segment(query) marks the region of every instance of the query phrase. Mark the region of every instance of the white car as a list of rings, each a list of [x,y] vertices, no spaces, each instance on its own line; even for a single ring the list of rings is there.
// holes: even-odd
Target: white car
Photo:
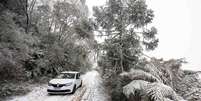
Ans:
[[[71,71],[66,71],[64,72],[63,72],[54,79],[50,80],[48,84],[48,87],[47,92],[50,94],[62,94],[73,93],[71,94],[75,93],[76,89],[82,86],[82,80],[80,78],[80,74],[79,72]]]

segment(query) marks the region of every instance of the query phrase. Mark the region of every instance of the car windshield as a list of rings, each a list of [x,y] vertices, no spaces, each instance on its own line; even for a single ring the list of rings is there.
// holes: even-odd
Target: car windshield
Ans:
[[[58,74],[57,78],[62,79],[73,79],[75,76],[75,74],[71,73],[63,73],[59,75]]]

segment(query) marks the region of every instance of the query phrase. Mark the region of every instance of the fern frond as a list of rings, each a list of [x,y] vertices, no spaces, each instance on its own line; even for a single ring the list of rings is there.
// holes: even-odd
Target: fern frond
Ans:
[[[156,77],[156,78],[161,79],[160,75],[162,75],[163,74],[159,67],[158,66],[153,64],[154,63],[150,63],[148,64],[144,65],[146,66],[137,66],[133,68],[135,69],[139,69],[149,73]]]
[[[162,80],[158,78],[157,78],[151,74],[142,70],[138,69],[133,70],[132,68],[130,71],[131,72],[125,72],[121,74],[121,76],[125,76],[128,77],[133,80],[144,80],[150,82],[162,82]]]
[[[167,98],[165,98],[164,101],[173,101],[175,100],[171,100]]]
[[[136,95],[138,95],[136,93],[140,92],[141,94],[146,92],[144,92],[145,90],[143,89],[145,89],[149,82],[142,80],[133,80],[132,82],[123,87],[123,92],[129,99],[129,97],[131,94],[135,96]]]
[[[168,98],[174,101],[179,101],[179,98],[175,92],[172,88],[168,86],[163,84],[164,83],[151,83],[147,85],[147,88],[145,92],[146,92],[147,96],[150,96],[152,100],[157,101],[163,101]]]

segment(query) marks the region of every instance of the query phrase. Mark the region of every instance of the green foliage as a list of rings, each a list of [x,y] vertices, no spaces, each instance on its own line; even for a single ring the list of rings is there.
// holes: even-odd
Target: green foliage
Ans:
[[[29,85],[24,83],[22,84],[23,83],[18,83],[14,82],[16,83],[4,81],[3,83],[1,80],[0,85],[1,86],[0,91],[1,93],[0,94],[0,100],[5,101],[2,99],[1,98],[5,98],[5,97],[9,96],[13,95],[11,96],[16,95],[14,96],[18,95],[22,95],[27,93],[27,91],[28,93],[30,89],[26,88],[27,87],[24,87]]]
[[[201,86],[200,73],[198,72],[192,72],[191,70],[191,74],[187,74],[182,78],[181,82],[179,82],[176,88],[176,91],[187,100],[190,101],[199,101],[201,98],[201,88],[200,84]]]
[[[148,50],[153,50],[157,47],[158,43],[158,39],[156,37],[157,32],[156,28],[150,26],[153,19],[154,15],[152,10],[148,8],[144,0],[108,0],[106,5],[98,7],[94,7],[94,25],[95,31],[99,32],[101,36],[105,36],[105,41],[100,47],[102,50],[102,56],[99,61],[102,70],[103,76],[106,80],[106,82],[111,80],[110,77],[111,75],[115,75],[113,79],[117,80],[111,83],[111,85],[116,84],[120,82],[117,75],[123,72],[128,71],[132,68],[136,67],[141,62],[141,58],[143,51]],[[128,85],[129,80],[136,79],[140,79],[147,80],[151,82],[158,82],[163,81],[159,78],[142,70],[138,69],[133,71],[136,72],[129,76],[134,77],[124,81],[123,79],[128,77],[122,78],[123,84],[127,82]],[[115,91],[110,94],[112,95],[118,94],[121,95],[122,93],[122,87],[125,85],[116,85],[116,90],[119,89],[119,92],[115,92]],[[112,92],[115,88],[111,86],[108,85]],[[113,101],[120,101],[125,98],[120,98]],[[113,99],[117,96],[112,96]]]
[[[92,33],[94,32],[92,32],[93,30],[92,22],[90,20],[82,19],[81,22],[80,22],[76,25],[75,26],[75,30],[78,35],[82,38],[86,38],[93,39],[94,37]]]
[[[128,99],[132,93],[134,96],[141,96],[146,93],[145,90],[145,89],[149,82],[142,80],[134,80],[128,84],[127,85],[123,87],[123,92],[127,97]]]
[[[37,15],[32,19],[32,23],[37,27],[33,34],[35,36],[40,40],[35,49],[36,52],[32,53],[34,55],[40,55],[39,57],[31,59],[32,62],[26,62],[29,64],[26,64],[32,67],[31,71],[35,71],[35,75],[48,75],[50,74],[55,75],[64,70],[75,70],[80,71],[80,70],[84,71],[88,69],[90,67],[90,63],[87,59],[88,54],[88,50],[83,44],[79,45],[74,41],[80,41],[80,35],[76,32],[75,28],[81,28],[84,30],[88,30],[84,25],[77,27],[75,26],[78,25],[82,20],[80,19],[83,19],[83,21],[88,21],[86,20],[80,16],[80,11],[81,10],[77,9],[76,5],[63,1],[59,1],[54,4],[52,9],[49,5],[43,5],[37,6],[35,10],[32,12]],[[85,34],[89,34],[89,32],[85,32]],[[37,50],[41,51],[38,54]],[[84,39],[88,37],[83,37],[83,39]],[[89,39],[93,40],[93,37]],[[86,22],[85,25],[89,22]],[[82,68],[87,68],[85,69]]]
[[[0,44],[1,50],[0,48],[1,57],[0,55],[1,61],[0,60],[1,67],[0,71],[2,75],[1,76],[2,78],[0,79],[10,78],[10,79],[14,77],[19,79],[19,78],[25,74],[21,73],[25,70],[22,67],[23,63],[21,62],[25,60],[30,57],[29,56],[28,53],[29,49],[26,49],[29,47],[25,44],[27,36],[27,35],[20,31],[23,29],[21,29],[16,25],[14,20],[13,19],[15,15],[16,14],[8,11],[3,11],[2,13],[1,11],[0,22]]]
[[[123,89],[124,94],[130,99],[132,99],[133,96],[137,96],[142,99],[148,99],[145,101],[164,101],[169,100],[178,101],[183,99],[177,93],[178,93],[178,89],[183,89],[179,86],[182,84],[181,81],[184,75],[180,68],[181,64],[183,63],[183,59],[181,59],[165,61],[152,58],[151,61],[147,62],[145,62],[146,64],[145,66],[137,67],[129,72],[127,72],[120,74],[124,77],[127,77],[134,81],[124,86]]]
[[[106,55],[108,59],[112,62],[114,68],[117,68],[119,72],[123,71],[127,71],[135,65],[136,65],[143,50],[153,50],[157,47],[158,41],[158,39],[154,36],[158,33],[157,32],[156,28],[153,27],[149,28],[150,24],[152,21],[154,16],[152,10],[148,8],[144,0],[130,0],[126,1],[118,0],[109,0],[105,6],[98,7],[94,7],[94,17],[95,17],[94,21],[96,25],[96,30],[102,34],[100,35],[107,36],[105,42],[103,46],[103,50],[106,51]]]
[[[135,69],[130,71],[131,73],[130,74],[124,73],[120,74],[123,76],[123,75],[127,75],[129,77],[133,80],[140,80],[138,79],[150,82],[162,82],[162,80],[161,79],[156,77],[150,73],[144,71],[139,69]]]
[[[148,85],[147,84],[147,88],[145,92],[146,92],[148,96],[150,96],[152,100],[157,101],[164,101],[165,99],[169,99],[174,101],[178,101],[179,100],[178,96],[172,88],[168,86],[163,84],[164,83],[152,83]]]
[[[34,4],[35,0],[31,1],[33,3],[28,4],[27,0],[4,0],[0,2],[0,66],[0,75],[1,73],[0,84],[0,97],[4,97],[12,95],[23,94],[28,90],[18,86],[19,81],[36,81],[40,82],[40,80],[45,81],[49,78],[53,77],[62,71],[70,70],[74,70],[82,72],[85,72],[91,68],[91,63],[90,63],[88,55],[94,44],[94,39],[90,23],[86,16],[82,16],[80,9],[78,9],[77,5],[73,4],[63,1],[59,1],[55,3],[52,8],[51,6],[46,4],[36,5]],[[83,32],[78,33],[77,29]],[[13,82],[18,84],[13,84]]]
[[[8,3],[0,2],[1,6],[4,10],[0,12],[0,48],[0,62],[1,66],[0,71],[2,74],[2,80],[7,79],[7,77],[14,79],[19,78],[26,79],[31,78],[33,79],[44,76],[53,76],[64,70],[70,70],[85,71],[90,68],[90,64],[88,58],[88,54],[89,48],[85,48],[85,44],[79,44],[74,41],[84,41],[88,44],[89,41],[86,42],[86,38],[89,40],[94,40],[90,26],[85,26],[90,24],[86,18],[86,17],[81,16],[80,10],[76,6],[75,4],[71,4],[67,2],[63,1],[58,1],[51,7],[48,5],[36,5],[38,6],[30,5],[34,8],[30,11],[17,13],[10,9],[3,7],[10,6],[10,0]],[[81,29],[87,31],[83,34],[89,35],[91,36],[83,37],[78,33],[76,33],[76,28]],[[23,26],[26,26],[25,21],[26,18],[28,13],[29,26],[28,30]],[[15,4],[21,4],[17,0]],[[26,4],[28,2],[21,2]],[[17,7],[12,9],[18,9]],[[82,40],[79,38],[82,37]],[[80,25],[81,26],[75,26]]]

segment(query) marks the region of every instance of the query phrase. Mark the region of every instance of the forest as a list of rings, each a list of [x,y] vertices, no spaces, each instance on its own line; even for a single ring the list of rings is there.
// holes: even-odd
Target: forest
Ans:
[[[146,55],[146,51],[154,51],[158,46],[160,39],[157,38],[157,28],[151,25],[154,18],[154,11],[146,5],[146,0],[107,0],[105,5],[93,7],[93,17],[89,17],[88,8],[84,0],[70,1],[72,0],[52,0],[53,2],[46,0],[1,0],[0,3],[0,101],[10,96],[22,95],[31,91],[23,85],[38,84],[46,83],[51,78],[56,76],[62,71],[79,71],[84,74],[93,69],[94,62],[91,58],[97,58],[96,61],[98,65],[96,69],[100,74],[104,82],[104,86],[107,90],[106,92],[110,95],[111,101],[201,101],[201,80],[199,77],[199,72],[193,71],[189,71],[181,69],[182,65],[188,62],[183,58],[166,60]],[[96,37],[104,38],[104,42],[100,43],[96,39]]]
[[[57,75],[60,72],[64,70],[80,70],[84,72],[89,69],[90,65],[89,59],[87,57],[91,48],[94,47],[94,39],[89,26],[87,17],[83,12],[79,11],[75,5],[64,2],[58,2],[51,7],[48,5],[43,3],[39,4],[36,3],[36,0],[1,0],[0,5],[0,54],[0,60],[1,88],[1,92],[0,97],[4,96],[9,95],[16,91],[17,92],[21,88],[15,89],[9,87],[16,87],[11,83],[21,83],[32,80],[35,81]]]

